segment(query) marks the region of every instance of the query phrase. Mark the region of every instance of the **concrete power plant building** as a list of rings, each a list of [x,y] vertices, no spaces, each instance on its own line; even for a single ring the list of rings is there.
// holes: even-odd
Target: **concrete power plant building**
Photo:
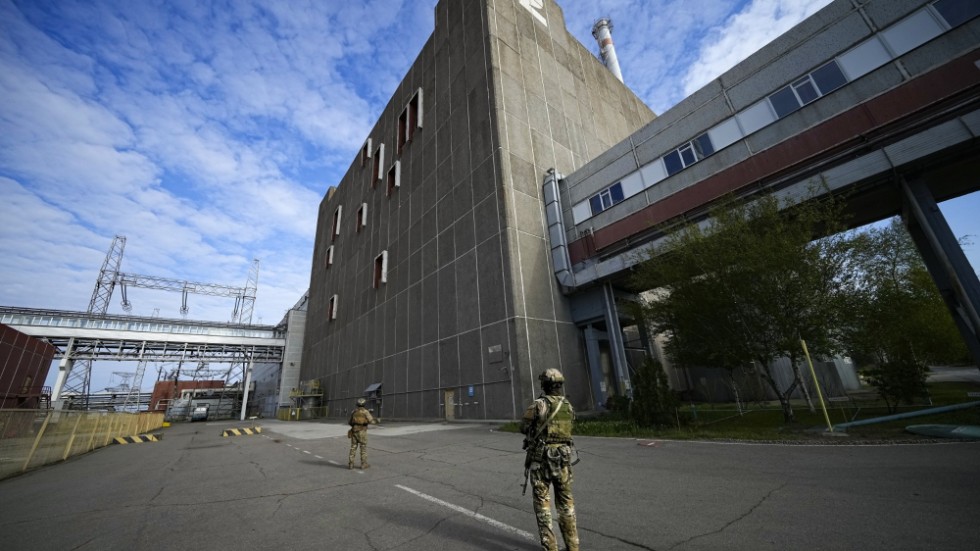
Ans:
[[[617,310],[617,303],[648,290],[631,287],[630,268],[672,228],[706,220],[710,206],[734,196],[746,199],[770,193],[787,203],[803,201],[814,188],[846,198],[855,226],[901,214],[968,346],[980,359],[980,284],[935,203],[978,190],[980,3],[957,0],[836,0],[657,117],[611,72],[616,64],[608,18],[593,27],[605,64],[566,31],[561,10],[553,0],[440,0],[435,11],[435,29],[340,182],[328,190],[319,210],[299,379],[318,381],[330,415],[344,415],[362,395],[375,399],[376,414],[401,418],[513,419],[538,392],[537,375],[552,366],[565,372],[569,397],[578,410],[598,410],[611,399],[631,395],[631,372],[653,349],[646,331]],[[713,375],[685,369],[672,376],[673,389],[692,391]],[[826,361],[821,376],[858,384],[847,367]]]
[[[538,393],[537,374],[552,366],[565,372],[570,398],[579,409],[595,409],[583,338],[553,275],[542,194],[542,176],[554,166],[573,171],[654,119],[654,113],[566,30],[561,9],[553,0],[441,0],[435,8],[435,29],[368,136],[345,176],[329,189],[319,208],[300,379],[320,381],[329,415],[343,415],[365,393],[384,400],[375,404],[376,414],[404,418],[507,419],[519,416],[525,404]]]

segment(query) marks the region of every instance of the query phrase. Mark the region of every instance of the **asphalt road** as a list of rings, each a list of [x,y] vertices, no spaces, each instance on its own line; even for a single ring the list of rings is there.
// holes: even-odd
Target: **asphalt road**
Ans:
[[[15,550],[224,550],[319,549],[353,551],[538,550],[530,496],[521,496],[522,455],[520,435],[496,432],[491,425],[386,423],[370,432],[370,470],[347,470],[346,426],[333,423],[263,421],[262,435],[221,437],[222,430],[241,423],[180,424],[164,430],[163,441],[113,446],[0,482],[0,548]],[[577,441],[582,460],[575,470],[575,489],[582,550],[961,550],[980,549],[980,442],[881,446],[792,446],[631,440],[579,437]]]

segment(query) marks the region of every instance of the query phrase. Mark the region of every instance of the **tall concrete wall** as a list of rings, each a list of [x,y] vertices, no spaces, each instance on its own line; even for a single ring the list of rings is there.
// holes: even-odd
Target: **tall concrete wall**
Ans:
[[[565,370],[572,402],[581,409],[592,408],[583,351],[564,298],[555,286],[540,197],[541,180],[547,168],[576,169],[653,118],[653,114],[566,31],[560,7],[548,0],[537,10],[518,0],[442,0],[435,9],[436,28],[369,135],[371,159],[356,155],[348,172],[320,203],[301,376],[302,380],[320,378],[332,415],[344,415],[369,385],[381,382],[385,417],[494,419],[515,418],[537,391],[535,375],[550,366]],[[399,118],[419,104],[421,125],[398,153]],[[399,186],[389,191],[388,178],[396,161],[400,172]],[[385,144],[380,180],[374,166],[378,145]],[[385,283],[373,284],[386,254]]]

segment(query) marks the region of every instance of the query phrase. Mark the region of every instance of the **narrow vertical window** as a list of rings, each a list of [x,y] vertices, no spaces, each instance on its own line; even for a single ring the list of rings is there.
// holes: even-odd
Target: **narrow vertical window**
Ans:
[[[339,236],[340,232],[342,211],[342,206],[338,206],[334,213],[332,226],[331,239],[333,241]]]
[[[398,134],[396,142],[396,154],[400,156],[404,148],[407,143],[411,142],[417,129],[422,127],[422,88],[418,88],[399,117],[397,130]]]
[[[388,251],[386,250],[375,258],[373,274],[373,288],[380,288],[381,284],[387,283],[387,275]]]
[[[422,127],[422,88],[418,88],[415,94],[409,102],[409,120],[408,135],[407,139],[410,141],[414,136],[415,130]]]
[[[338,299],[338,295],[335,294],[330,297],[328,304],[328,310],[327,314],[328,320],[335,320],[337,317]]]
[[[389,170],[387,176],[387,186],[386,195],[390,197],[396,189],[400,187],[400,161],[395,161],[394,165]]]
[[[408,135],[408,108],[406,107],[399,116],[398,123],[396,145],[396,155],[401,155],[405,145],[408,140],[407,133]]]
[[[372,180],[374,182],[382,180],[384,176],[383,170],[384,162],[384,144],[381,142],[375,150],[373,158],[374,158],[374,162]]]
[[[325,256],[325,267],[328,268],[332,266],[334,259],[334,245],[332,245],[327,248]]]
[[[362,168],[367,164],[367,160],[372,158],[373,151],[372,148],[372,139],[368,138],[363,145],[361,149],[360,156],[360,164]]]
[[[367,222],[367,203],[363,203],[360,207],[357,212],[356,231],[360,232],[362,228],[366,226]]]

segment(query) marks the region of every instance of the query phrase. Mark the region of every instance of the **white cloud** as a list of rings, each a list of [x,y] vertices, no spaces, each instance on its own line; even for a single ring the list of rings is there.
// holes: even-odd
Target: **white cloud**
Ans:
[[[829,3],[831,0],[753,0],[746,8],[720,25],[711,29],[700,45],[697,59],[690,66],[682,78],[685,96],[693,93],[731,68]]]

